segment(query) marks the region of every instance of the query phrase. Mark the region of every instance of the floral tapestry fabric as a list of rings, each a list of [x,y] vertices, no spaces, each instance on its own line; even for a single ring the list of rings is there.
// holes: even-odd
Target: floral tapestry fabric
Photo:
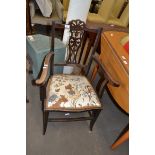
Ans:
[[[52,109],[83,109],[100,108],[101,106],[101,104],[93,88],[89,82],[86,77],[82,76],[74,75],[63,75],[59,74],[57,75],[53,75],[50,80],[49,87],[49,92],[47,100],[47,108]]]

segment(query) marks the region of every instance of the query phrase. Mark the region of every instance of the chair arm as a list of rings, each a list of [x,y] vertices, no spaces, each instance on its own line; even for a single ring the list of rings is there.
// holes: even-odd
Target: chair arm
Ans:
[[[30,1],[29,3],[30,11],[30,15],[31,19],[34,17],[35,13],[35,5],[33,1]]]
[[[49,72],[51,59],[54,58],[54,52],[49,52],[46,56],[44,60],[44,64],[42,70],[40,78],[35,81],[36,84],[38,85],[42,85],[46,82],[48,75]]]
[[[63,18],[63,12],[64,8],[60,0],[55,0],[55,6],[58,17],[62,20]]]
[[[108,79],[110,84],[116,87],[119,87],[120,85],[118,82],[113,79],[113,78],[109,73],[104,65],[100,63],[100,61],[98,57],[99,56],[93,55],[92,59],[97,63],[104,73],[104,74],[107,78]]]

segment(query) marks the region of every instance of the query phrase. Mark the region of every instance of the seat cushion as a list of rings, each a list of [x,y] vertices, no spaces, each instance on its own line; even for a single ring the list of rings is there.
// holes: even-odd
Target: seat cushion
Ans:
[[[89,82],[86,77],[78,75],[68,75],[58,74],[53,76],[52,76],[49,81],[47,86],[47,90],[48,94],[47,95],[46,106],[46,110],[70,110],[82,110],[99,109],[101,108],[101,104],[93,88]]]

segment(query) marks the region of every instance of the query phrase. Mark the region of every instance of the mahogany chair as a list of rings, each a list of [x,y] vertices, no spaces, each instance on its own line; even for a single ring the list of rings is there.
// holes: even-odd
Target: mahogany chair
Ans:
[[[70,30],[70,35],[69,42],[67,46],[67,57],[65,63],[54,64],[54,46],[55,30],[63,28],[64,30],[65,25],[52,23],[52,32],[51,51],[47,54],[45,58],[41,76],[37,81],[36,79],[36,84],[41,86],[42,95],[43,111],[43,135],[45,134],[48,122],[63,121],[81,121],[90,120],[90,130],[92,131],[93,126],[97,119],[102,109],[102,105],[100,101],[100,98],[108,82],[115,86],[118,86],[118,83],[113,80],[107,72],[104,66],[100,63],[98,58],[95,54],[100,37],[102,29],[88,29],[85,24],[85,23],[79,20],[73,20],[69,22]],[[75,117],[53,118],[49,118],[49,112],[77,113],[81,113],[85,112],[88,113],[88,117]],[[53,69],[54,71],[54,66],[71,66],[75,68],[79,68],[80,72],[76,73],[74,72],[71,74],[54,74]],[[95,89],[92,85],[92,81],[90,80],[92,67],[95,62],[99,67],[98,72],[99,80]],[[85,48],[86,44],[88,46]]]

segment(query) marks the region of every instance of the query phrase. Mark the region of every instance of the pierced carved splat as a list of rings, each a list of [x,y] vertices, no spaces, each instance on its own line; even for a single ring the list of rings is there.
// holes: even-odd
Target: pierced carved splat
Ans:
[[[77,63],[76,57],[79,49],[81,45],[83,37],[84,32],[85,24],[83,21],[79,20],[73,20],[69,22],[70,28],[70,35],[68,47],[68,52],[67,63]]]

